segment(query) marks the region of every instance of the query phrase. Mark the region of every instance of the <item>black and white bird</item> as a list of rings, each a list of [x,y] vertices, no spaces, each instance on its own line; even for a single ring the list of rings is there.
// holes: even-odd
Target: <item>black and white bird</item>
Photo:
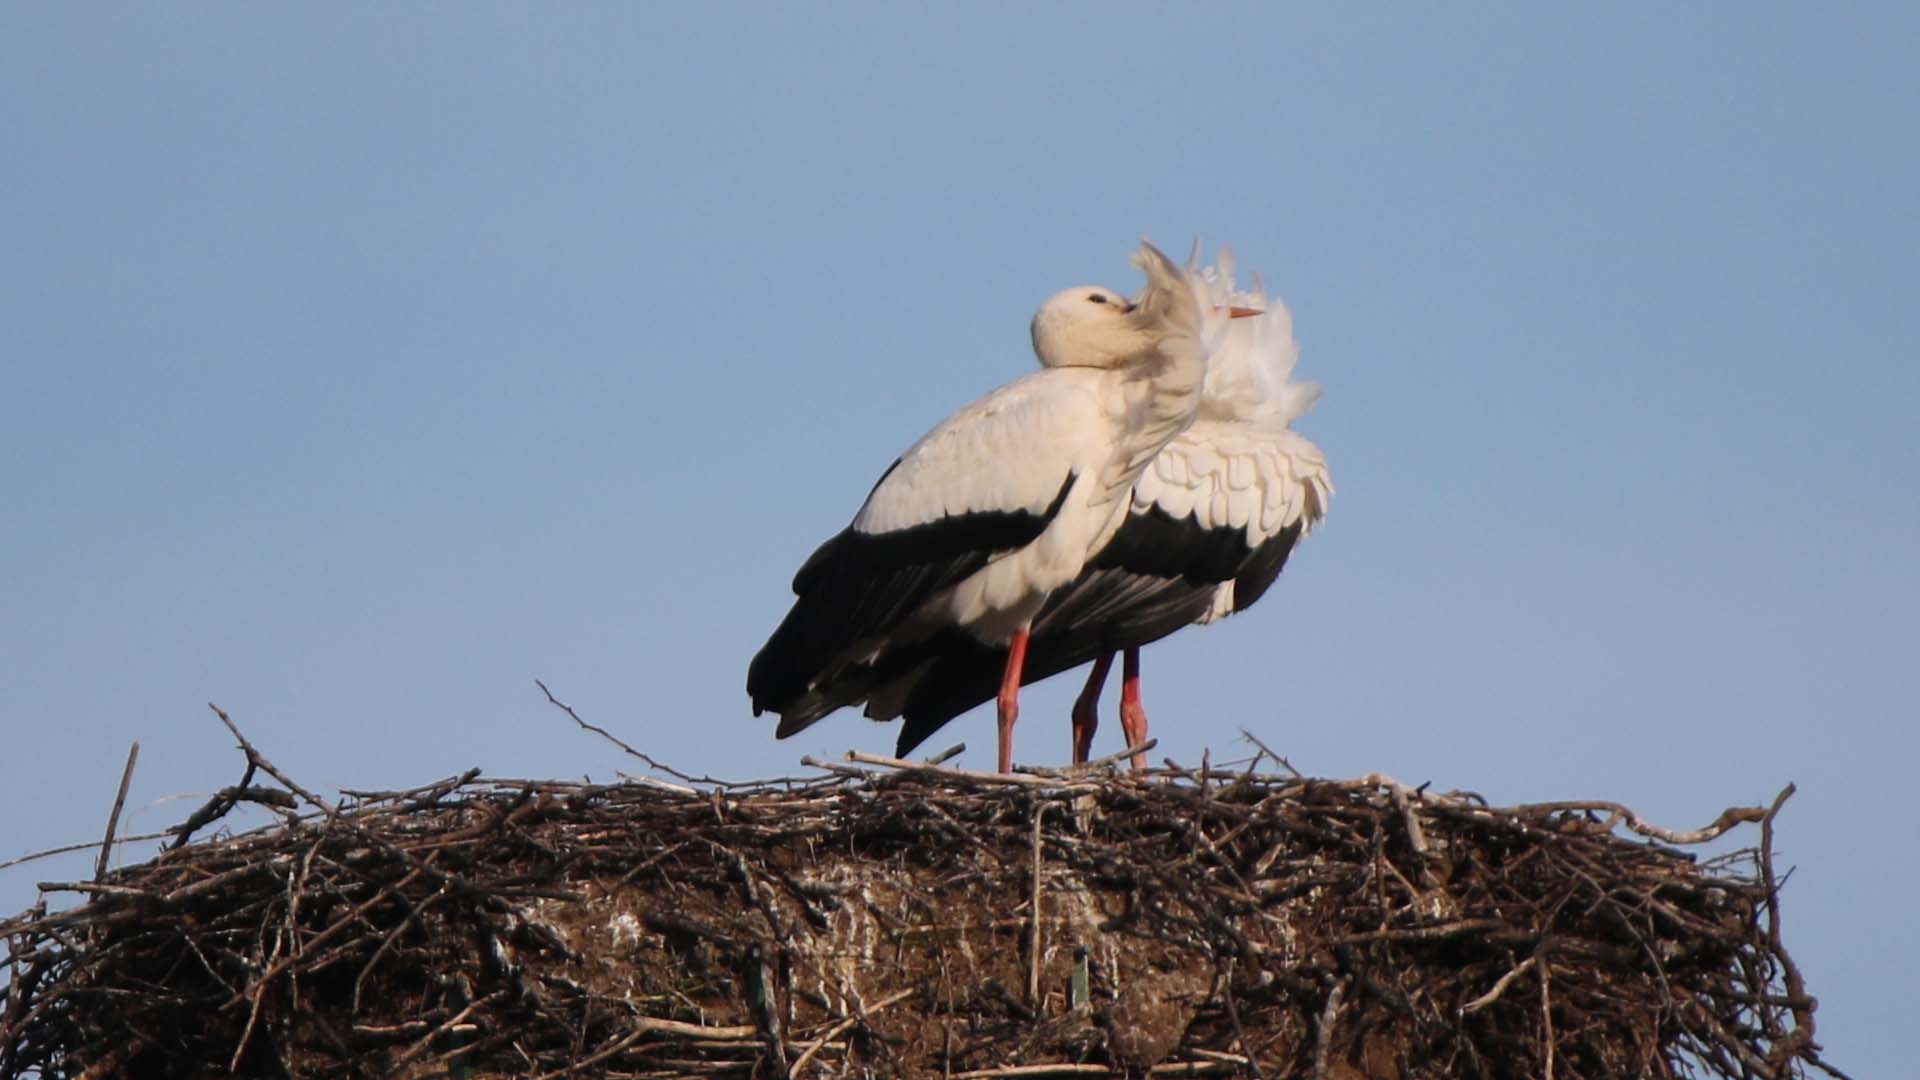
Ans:
[[[999,674],[987,696],[998,698],[999,768],[1007,772],[1030,623],[1054,590],[1074,581],[1129,517],[1129,492],[1166,444],[1193,422],[1207,368],[1206,334],[1223,334],[1225,318],[1202,301],[1203,282],[1145,243],[1132,259],[1148,280],[1137,301],[1099,287],[1072,288],[1051,298],[1031,320],[1032,343],[1043,369],[998,389],[941,422],[885,470],[849,526],[820,546],[794,577],[795,604],[750,665],[747,685],[754,711],[780,714],[779,737],[791,736],[839,707],[868,702],[870,716],[886,712],[874,699],[897,699],[948,647],[961,642],[990,657]]]
[[[1259,317],[1233,320],[1212,350],[1196,421],[1168,443],[1134,485],[1128,519],[1071,584],[1052,593],[1032,624],[1023,677],[1032,682],[1092,660],[1091,674],[1073,709],[1073,757],[1085,762],[1097,724],[1096,702],[1117,651],[1125,656],[1120,716],[1128,747],[1145,742],[1146,716],[1139,691],[1140,648],[1194,622],[1207,623],[1246,609],[1266,594],[1299,541],[1323,518],[1334,488],[1321,450],[1289,427],[1318,400],[1318,385],[1289,381],[1299,353],[1285,305],[1266,296],[1256,277],[1252,291],[1237,290],[1230,253],[1222,251],[1213,266],[1199,272],[1210,308],[1260,312]],[[905,718],[896,751],[903,756],[949,720],[992,696],[999,668],[992,653],[962,640],[954,640],[886,709]]]

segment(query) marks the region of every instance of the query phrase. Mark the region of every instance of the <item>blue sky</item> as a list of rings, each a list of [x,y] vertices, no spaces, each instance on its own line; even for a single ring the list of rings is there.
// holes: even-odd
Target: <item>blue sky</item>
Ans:
[[[13,854],[99,835],[129,740],[142,740],[130,828],[161,829],[240,771],[209,699],[308,786],[406,786],[479,764],[492,774],[606,777],[627,764],[546,705],[533,678],[645,750],[690,771],[742,778],[797,772],[799,755],[890,748],[892,730],[841,715],[784,744],[746,710],[744,665],[785,609],[791,571],[848,517],[891,457],[950,410],[1031,368],[1025,321],[1048,294],[1078,282],[1137,287],[1124,258],[1138,238],[1229,243],[1294,310],[1301,368],[1326,394],[1300,427],[1327,450],[1339,489],[1327,521],[1256,610],[1148,652],[1146,702],[1166,754],[1239,756],[1244,725],[1310,772],[1473,788],[1498,801],[1612,797],[1677,827],[1800,784],[1780,828],[1788,939],[1820,1000],[1820,1039],[1857,1076],[1894,1072],[1919,938],[1903,906],[1920,884],[1906,790],[1915,752],[1920,350],[1919,16],[1904,6],[1271,11],[1257,6],[791,10],[716,6],[167,8],[13,4],[0,9],[0,489],[6,493],[0,638],[0,853]],[[1015,738],[1018,760],[1064,758],[1070,684],[1032,691]],[[27,906],[36,880],[83,873],[84,859],[0,871],[0,911]],[[973,713],[946,732],[991,767],[991,719]],[[1118,748],[1111,700],[1098,747]]]

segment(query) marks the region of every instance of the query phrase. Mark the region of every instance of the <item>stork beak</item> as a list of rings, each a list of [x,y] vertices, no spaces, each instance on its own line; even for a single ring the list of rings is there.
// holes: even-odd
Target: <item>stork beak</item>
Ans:
[[[1229,318],[1240,318],[1263,315],[1264,311],[1257,309],[1233,306],[1225,309]]]

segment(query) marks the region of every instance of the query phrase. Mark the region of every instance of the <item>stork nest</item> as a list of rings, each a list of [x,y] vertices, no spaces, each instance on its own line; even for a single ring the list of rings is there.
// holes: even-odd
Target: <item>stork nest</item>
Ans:
[[[84,904],[0,921],[11,977],[0,991],[0,1076],[321,1076],[940,1076],[952,1078],[1217,1074],[1330,1077],[1791,1077],[1819,1067],[1811,998],[1781,942],[1770,846],[1774,806],[1734,809],[1693,833],[1657,829],[1619,805],[1583,802],[1496,808],[1469,794],[1438,795],[1375,776],[1340,782],[1279,773],[1265,754],[1235,769],[997,776],[855,756],[815,779],[695,788],[640,781],[611,785],[457,777],[413,791],[351,794],[337,807],[294,785],[241,738],[248,774],[178,829],[171,850],[93,881],[41,885],[86,894]],[[269,829],[189,843],[190,835],[242,801],[274,807],[285,819]],[[1684,852],[1746,822],[1759,825],[1757,847],[1705,861]]]

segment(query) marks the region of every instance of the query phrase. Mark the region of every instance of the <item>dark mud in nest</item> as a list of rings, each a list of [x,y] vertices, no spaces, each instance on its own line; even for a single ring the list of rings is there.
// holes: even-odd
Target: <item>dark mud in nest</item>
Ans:
[[[1668,833],[1606,803],[1491,808],[1470,797],[1427,794],[1378,777],[1330,782],[1260,771],[996,778],[936,769],[840,769],[821,779],[701,790],[462,778],[413,792],[356,795],[337,808],[302,790],[252,785],[256,754],[245,778],[196,817],[195,830],[239,800],[281,804],[284,823],[249,834],[190,843],[91,883],[46,884],[87,894],[83,906],[1,922],[10,973],[0,996],[0,1076],[264,1076],[862,1076],[1221,1075],[1368,1077],[1792,1076],[1817,1066],[1812,1002],[1779,939],[1767,808],[1731,810],[1707,830]],[[1680,849],[1745,823],[1758,823],[1754,848],[1703,863]]]

